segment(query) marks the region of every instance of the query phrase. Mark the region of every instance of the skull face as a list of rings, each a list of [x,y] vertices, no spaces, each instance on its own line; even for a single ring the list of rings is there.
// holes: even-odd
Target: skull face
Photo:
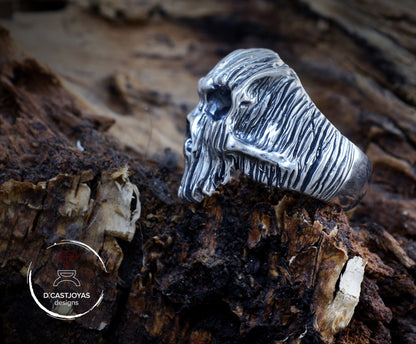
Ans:
[[[225,124],[225,116],[230,111],[231,105],[231,94],[229,88],[218,86],[210,89],[201,91],[201,101],[198,107],[191,112],[188,116],[188,127],[187,134],[184,146],[185,164],[185,173],[180,187],[179,196],[184,199],[191,201],[201,201],[207,195],[211,195],[221,182],[226,183],[234,170],[234,164],[233,157],[226,153],[226,136],[228,131]]]
[[[218,63],[199,83],[200,104],[187,116],[188,131],[184,146],[185,168],[178,196],[186,200],[199,202],[206,196],[211,196],[220,183],[225,184],[237,169],[257,181],[266,184],[301,192],[322,200],[330,200],[337,196],[345,185],[354,185],[354,190],[349,189],[344,192],[356,198],[356,194],[368,180],[371,170],[368,158],[333,126],[316,107],[304,90],[295,72],[283,62],[277,54],[267,49],[236,50]],[[351,183],[351,170],[358,161],[367,168],[363,181]]]

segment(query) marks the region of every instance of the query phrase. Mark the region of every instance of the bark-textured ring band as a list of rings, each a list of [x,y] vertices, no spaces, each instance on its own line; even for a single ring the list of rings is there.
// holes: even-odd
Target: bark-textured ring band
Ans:
[[[266,49],[248,49],[234,51],[222,60],[203,78],[199,82],[200,104],[187,116],[188,124],[188,131],[184,146],[185,170],[178,193],[180,198],[193,202],[198,202],[213,193],[220,183],[225,184],[236,170],[241,170],[244,174],[261,183],[302,193],[327,202],[335,202],[345,208],[351,208],[361,199],[371,176],[372,167],[369,158],[356,146],[339,132],[315,105],[305,91],[296,73],[273,51]]]

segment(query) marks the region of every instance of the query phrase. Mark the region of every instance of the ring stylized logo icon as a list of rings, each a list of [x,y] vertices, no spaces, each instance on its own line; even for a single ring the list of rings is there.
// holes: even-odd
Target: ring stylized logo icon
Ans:
[[[72,320],[84,316],[90,312],[100,304],[104,297],[104,282],[107,271],[104,263],[102,259],[94,249],[82,242],[71,240],[63,240],[48,247],[42,253],[35,263],[31,262],[28,271],[28,284],[31,295],[38,306],[49,315],[55,318],[63,320]]]
[[[80,281],[76,277],[76,270],[57,270],[58,278],[54,281],[53,285],[54,287],[58,286],[61,282],[72,282],[75,286],[80,287],[81,285]],[[73,250],[63,250],[58,252],[56,256],[63,266],[67,269],[80,257],[77,252]]]
[[[80,281],[75,277],[76,275],[76,270],[57,270],[58,278],[54,281],[53,286],[55,287],[59,285],[60,283],[65,282],[70,282],[74,284],[75,286],[80,287],[81,285]]]

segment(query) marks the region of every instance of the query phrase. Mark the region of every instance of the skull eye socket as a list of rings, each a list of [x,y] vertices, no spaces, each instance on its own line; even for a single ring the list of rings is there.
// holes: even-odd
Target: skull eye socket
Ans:
[[[218,120],[224,117],[228,112],[232,105],[231,92],[229,88],[225,87],[218,87],[214,89],[207,92],[207,99],[208,105],[207,109],[213,120]]]

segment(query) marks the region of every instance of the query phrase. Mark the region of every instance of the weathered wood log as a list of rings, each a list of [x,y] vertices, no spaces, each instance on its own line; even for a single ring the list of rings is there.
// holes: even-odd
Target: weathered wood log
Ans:
[[[6,30],[1,29],[1,44],[2,49],[0,70],[1,113],[0,122],[1,176],[0,198],[1,230],[1,264],[3,268],[9,264],[20,266],[22,275],[26,274],[30,262],[37,264],[47,246],[62,239],[76,239],[86,243],[102,254],[110,268],[106,283],[107,294],[100,316],[89,318],[88,328],[105,327],[110,321],[116,297],[117,272],[123,256],[115,238],[131,240],[135,232],[135,225],[140,213],[139,193],[134,185],[128,180],[127,158],[118,155],[109,139],[103,132],[112,121],[83,112],[75,100],[62,87],[54,74],[33,59],[26,56],[15,47]],[[1,287],[7,291],[10,286],[6,278]],[[47,278],[39,284],[51,284]],[[134,207],[131,203],[133,198],[137,200]]]
[[[373,183],[363,202],[346,216],[339,208],[295,195],[267,188],[242,177],[227,185],[201,204],[189,206],[178,201],[176,194],[181,172],[168,155],[160,155],[159,161],[150,161],[135,151],[126,152],[106,131],[113,121],[95,115],[64,89],[55,74],[16,47],[5,30],[0,31],[0,131],[1,279],[2,335],[9,343],[57,341],[67,343],[98,341],[156,343],[231,343],[316,342],[363,343],[416,342],[414,309],[416,304],[415,184],[416,125],[411,76],[400,82],[401,64],[375,40],[367,47],[360,43],[374,36],[360,35],[362,30],[320,5],[313,14],[308,9],[282,1],[262,7],[253,1],[249,9],[226,4],[223,15],[206,10],[202,22],[197,11],[186,12],[170,24],[190,26],[189,32],[213,37],[223,48],[221,54],[246,44],[274,48],[296,70],[320,109],[348,136],[366,150],[374,165]],[[64,322],[47,317],[30,298],[25,280],[28,265],[49,242],[68,237],[88,242],[105,257],[109,273],[104,302],[91,316],[75,322]],[[172,97],[140,83],[131,83],[132,91],[124,77],[107,78],[130,112],[142,112],[145,106],[172,110]],[[342,275],[349,271],[346,262],[358,256],[366,262],[359,302],[354,312],[354,297],[344,289]],[[199,63],[194,61],[188,67],[199,74],[211,68],[205,63],[218,59],[212,47],[205,50],[207,57]],[[141,191],[140,201],[131,198],[135,184]],[[393,70],[377,64],[380,58],[396,66]],[[134,228],[139,203],[142,208],[142,216]],[[166,60],[179,58],[162,50]],[[236,43],[236,36],[252,42]],[[123,226],[113,223],[118,215]],[[391,77],[399,84],[391,87]],[[233,10],[234,20],[226,15]]]

